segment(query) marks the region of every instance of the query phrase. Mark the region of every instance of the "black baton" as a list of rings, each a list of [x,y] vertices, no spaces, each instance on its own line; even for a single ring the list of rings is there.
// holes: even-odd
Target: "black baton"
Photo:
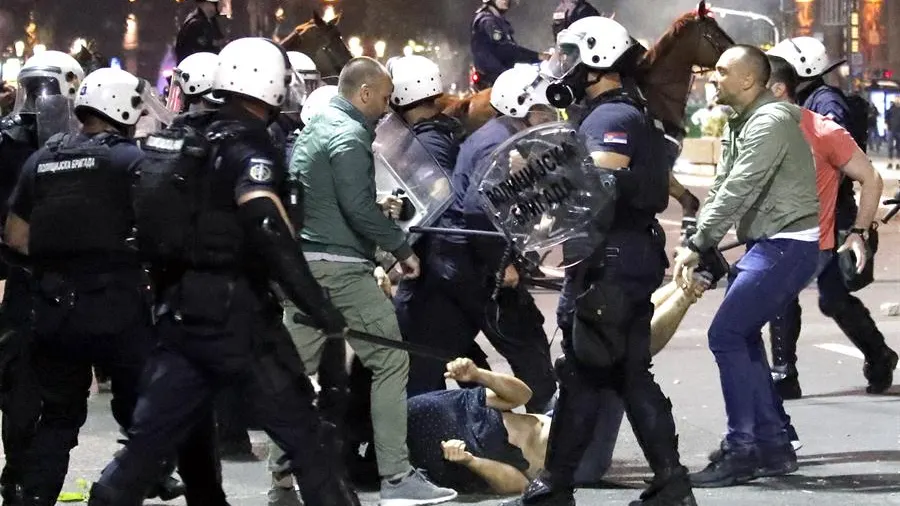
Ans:
[[[429,347],[403,341],[396,341],[372,334],[351,329],[349,329],[347,335],[335,334],[325,334],[328,339],[341,339],[352,338],[369,343],[400,350],[427,358],[438,360],[444,363],[450,362],[459,357],[449,357]],[[310,318],[300,313],[295,313],[293,317],[294,323],[300,324],[312,327],[316,327]]]

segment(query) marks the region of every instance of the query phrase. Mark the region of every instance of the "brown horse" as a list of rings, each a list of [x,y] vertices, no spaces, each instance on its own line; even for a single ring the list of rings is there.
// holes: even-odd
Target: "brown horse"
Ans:
[[[649,112],[668,125],[668,133],[680,139],[684,133],[684,113],[695,67],[706,69],[713,67],[721,53],[735,43],[709,15],[705,2],[701,0],[697,10],[681,15],[643,57],[639,64],[638,85],[646,96]],[[489,103],[490,88],[462,97],[445,95],[438,101],[445,113],[461,121],[468,132],[474,131],[495,116],[496,112]]]
[[[291,33],[282,39],[276,41],[287,51],[299,51],[309,56],[315,63],[321,75],[325,78],[338,76],[344,65],[352,59],[352,54],[345,44],[337,26],[340,16],[326,22],[317,11],[313,11],[313,18],[309,21],[296,27]]]

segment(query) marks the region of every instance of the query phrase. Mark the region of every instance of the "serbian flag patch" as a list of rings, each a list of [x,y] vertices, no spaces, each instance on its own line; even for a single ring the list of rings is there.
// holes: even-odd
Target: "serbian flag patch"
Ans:
[[[623,132],[606,132],[603,137],[603,144],[628,144],[628,138],[627,133]]]

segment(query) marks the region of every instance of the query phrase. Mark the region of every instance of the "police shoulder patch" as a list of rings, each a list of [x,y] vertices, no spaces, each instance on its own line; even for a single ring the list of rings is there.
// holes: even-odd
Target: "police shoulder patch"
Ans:
[[[248,174],[251,180],[258,183],[270,183],[273,179],[273,168],[274,164],[271,160],[263,158],[251,158],[249,163]]]
[[[492,31],[492,36],[493,40],[498,41],[502,40],[504,35],[502,30],[496,29]]]
[[[628,136],[626,132],[606,132],[603,137],[603,144],[628,144]]]

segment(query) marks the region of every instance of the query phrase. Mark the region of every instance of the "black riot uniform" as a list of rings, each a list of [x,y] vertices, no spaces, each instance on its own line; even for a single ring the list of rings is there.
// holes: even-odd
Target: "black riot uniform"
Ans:
[[[199,52],[208,52],[218,54],[223,44],[223,35],[216,16],[208,17],[199,7],[189,15],[178,32],[175,45],[176,62],[182,62],[186,57]]]
[[[113,389],[112,414],[121,427],[129,428],[143,365],[153,344],[146,277],[135,252],[127,243],[133,224],[129,193],[133,167],[142,154],[132,141],[110,132],[93,135],[58,135],[28,159],[11,200],[11,212],[29,224],[29,258],[36,288],[33,302],[34,322],[30,364],[39,389],[40,411],[22,469],[22,485],[27,504],[54,505],[67,471],[70,450],[77,445],[78,432],[87,415],[87,399],[92,379],[92,365],[100,366],[110,374]]]
[[[30,275],[23,267],[5,263],[0,264],[3,276],[6,280],[2,304],[0,308],[0,329],[4,336],[0,341],[0,404],[3,412],[2,435],[5,458],[5,463],[0,480],[3,500],[11,503],[15,499],[17,485],[21,481],[22,458],[33,433],[34,420],[39,416],[40,404],[34,377],[28,364],[28,329],[31,319]],[[0,199],[0,222],[5,222],[8,212],[7,203],[19,178],[21,170],[29,156],[38,149],[37,135],[27,116],[11,115],[0,120]]]
[[[589,150],[618,153],[630,157],[630,166],[615,171],[619,196],[612,225],[601,234],[605,237],[600,243],[584,244],[565,243],[566,254],[576,247],[592,253],[572,270],[567,280],[577,301],[561,299],[560,304],[574,306],[573,325],[563,342],[564,356],[557,360],[557,373],[561,384],[559,398],[553,421],[544,472],[531,483],[523,496],[514,504],[559,505],[573,504],[572,493],[574,474],[597,422],[604,389],[613,389],[623,398],[630,424],[656,478],[638,504],[694,505],[687,471],[680,463],[671,405],[650,373],[650,325],[653,309],[649,296],[661,284],[667,264],[664,235],[655,215],[664,210],[668,202],[667,188],[668,170],[677,155],[677,147],[665,139],[660,125],[652,120],[636,93],[627,93],[621,88],[601,94],[588,104],[589,112],[579,125],[579,132],[586,137]]]
[[[506,70],[510,69],[517,63],[538,63],[540,59],[538,52],[522,47],[515,42],[513,27],[491,0],[485,0],[484,5],[478,9],[472,22],[470,44],[474,65],[479,77],[477,83],[478,89],[485,89],[492,86],[497,77]]]
[[[586,0],[562,0],[553,14],[552,27],[554,38],[563,30],[579,19],[592,16],[600,16],[599,11]]]
[[[90,506],[139,504],[140,491],[147,487],[151,464],[172,451],[174,446],[189,436],[188,431],[208,415],[213,394],[231,385],[242,385],[260,424],[287,453],[307,504],[321,506],[351,506],[359,502],[345,484],[328,436],[328,426],[322,423],[312,406],[313,390],[282,321],[281,304],[271,291],[270,280],[276,281],[289,299],[303,309],[327,332],[339,332],[346,326],[342,316],[322,294],[272,199],[259,197],[238,206],[236,200],[254,191],[286,193],[283,157],[272,145],[265,123],[237,105],[228,103],[219,111],[210,114],[204,136],[211,141],[210,155],[200,160],[197,184],[204,189],[195,195],[190,221],[168,222],[170,209],[161,209],[153,199],[136,198],[139,228],[145,224],[147,236],[182,237],[184,248],[169,250],[177,254],[163,255],[168,243],[153,248],[152,265],[159,295],[158,326],[160,345],[147,367],[154,379],[139,400],[127,446],[106,468],[91,490]],[[184,477],[190,504],[193,482]],[[153,168],[145,164],[140,171],[152,175]]]

